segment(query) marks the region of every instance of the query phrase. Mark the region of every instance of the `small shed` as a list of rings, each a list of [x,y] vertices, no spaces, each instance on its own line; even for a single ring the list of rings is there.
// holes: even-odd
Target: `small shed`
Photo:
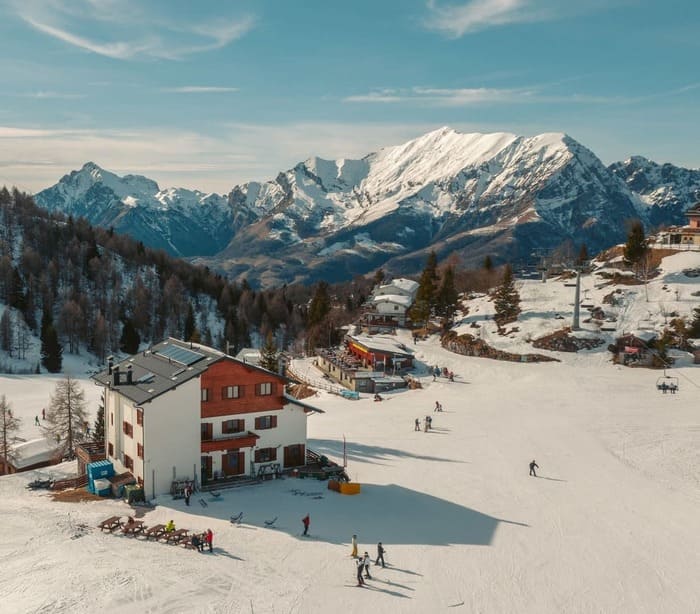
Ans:
[[[642,366],[648,366],[652,364],[653,354],[650,348],[650,343],[656,338],[656,333],[652,331],[637,331],[633,333],[627,333],[617,338],[615,343],[617,360],[620,364]]]
[[[15,444],[12,450],[12,457],[8,462],[8,473],[15,473],[27,471],[60,463],[61,461],[61,448],[56,443],[45,438],[38,438],[32,440]]]

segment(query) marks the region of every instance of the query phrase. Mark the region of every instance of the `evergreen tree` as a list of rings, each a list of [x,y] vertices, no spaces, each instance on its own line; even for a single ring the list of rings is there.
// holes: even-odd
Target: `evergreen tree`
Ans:
[[[437,294],[437,309],[440,314],[449,320],[457,309],[458,295],[455,284],[454,266],[448,266],[445,270],[442,278],[440,287]]]
[[[41,333],[41,364],[51,373],[57,373],[61,371],[62,367],[62,357],[63,349],[59,342],[57,333],[54,327],[51,315],[48,309],[45,309],[42,316]]]
[[[700,338],[700,307],[695,307],[693,311],[693,318],[687,330],[689,338]]]
[[[261,350],[261,355],[260,366],[270,371],[277,373],[279,369],[279,355],[272,333],[268,332],[265,344]]]
[[[4,394],[0,398],[0,458],[2,462],[4,473],[8,473],[8,461],[12,461],[14,457],[12,445],[16,439],[16,434],[19,429],[20,421],[12,412],[11,407]]]
[[[199,333],[196,327],[195,317],[192,305],[188,303],[188,309],[184,324],[183,339],[186,341],[199,341]],[[196,335],[197,339],[194,338]]]
[[[414,323],[425,323],[428,321],[436,302],[437,261],[436,253],[432,251],[429,255],[424,269],[419,280],[419,285],[414,303],[409,312],[409,316]]]
[[[634,265],[637,269],[647,254],[649,249],[647,245],[643,226],[641,221],[636,220],[632,223],[623,252],[624,260],[629,265]]]
[[[120,340],[120,350],[125,353],[130,354],[134,354],[138,352],[141,341],[140,337],[133,324],[129,318],[125,318],[123,325],[122,334]]]
[[[92,437],[93,441],[104,444],[105,438],[105,420],[104,395],[101,395],[95,420],[92,433]]]
[[[494,267],[492,259],[490,255],[487,255],[484,259],[482,267],[488,272],[492,271]]]
[[[43,429],[47,438],[54,440],[60,445],[62,458],[73,458],[75,445],[83,439],[85,430],[86,414],[84,391],[76,380],[67,375],[64,379],[57,382],[54,392],[51,396],[49,406],[46,413],[46,425]]]
[[[501,284],[496,290],[494,297],[494,306],[495,310],[494,319],[499,327],[505,324],[516,320],[520,311],[520,299],[519,294],[515,286],[515,282],[511,266],[508,263],[504,268],[503,276]]]
[[[307,317],[308,323],[311,326],[321,323],[327,314],[330,312],[331,306],[330,296],[328,291],[329,287],[327,282],[321,281],[318,285],[309,307],[308,318]]]

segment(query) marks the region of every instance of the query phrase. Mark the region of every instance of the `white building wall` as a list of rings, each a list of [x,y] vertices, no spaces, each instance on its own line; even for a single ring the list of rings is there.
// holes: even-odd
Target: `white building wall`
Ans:
[[[245,454],[245,474],[250,475],[256,475],[258,466],[268,463],[254,463],[254,457],[255,448],[278,448],[276,461],[284,469],[284,460],[283,451],[285,446],[296,444],[306,444],[307,428],[307,416],[302,408],[293,404],[286,404],[282,410],[269,410],[260,412],[240,414],[204,419],[200,422],[212,424],[213,439],[227,437],[222,431],[222,422],[229,419],[244,420],[244,432],[252,432],[259,436],[254,449],[244,448],[240,449]],[[277,416],[277,427],[270,429],[255,429],[255,422],[256,418],[271,415]],[[216,473],[222,470],[222,451],[211,452],[212,460],[212,471]]]
[[[391,315],[400,316],[404,315],[405,311],[405,307],[401,305],[394,303],[386,301],[375,303],[376,312],[383,315]]]
[[[200,459],[201,455],[200,407],[201,399],[200,378],[195,378],[143,405],[144,415],[144,487],[147,498],[170,492],[173,479],[196,479],[198,485],[201,479]]]

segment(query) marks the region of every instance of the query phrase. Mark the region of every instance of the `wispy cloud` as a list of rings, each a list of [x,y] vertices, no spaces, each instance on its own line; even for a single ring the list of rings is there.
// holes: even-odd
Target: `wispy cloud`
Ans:
[[[10,0],[10,5],[17,17],[36,30],[63,42],[90,52],[115,59],[126,60],[144,57],[175,60],[194,54],[223,48],[243,36],[254,27],[255,19],[248,15],[235,16],[191,23],[174,22],[170,15],[149,13],[139,4],[127,0],[120,2],[113,0]]]
[[[586,2],[569,2],[565,0],[470,0],[455,4],[448,4],[443,0],[427,0],[428,16],[424,23],[425,27],[443,33],[452,38],[457,38],[486,29],[520,23],[530,23],[569,18],[579,15],[609,9],[615,6],[630,4],[631,0],[586,0]]]
[[[182,87],[163,88],[161,91],[172,93],[226,93],[237,92],[240,90],[234,87],[212,86],[180,86]]]
[[[475,0],[459,5],[444,5],[438,4],[437,0],[429,0],[427,4],[430,14],[425,24],[428,28],[443,32],[452,37],[460,37],[466,34],[496,26],[500,26],[512,23],[543,20],[551,17],[551,12],[531,0]]]
[[[67,93],[51,91],[37,91],[18,95],[22,97],[38,99],[67,99],[65,100],[81,99],[87,97],[83,94]]]
[[[402,89],[384,89],[363,94],[349,96],[343,99],[344,102],[353,103],[381,103],[385,104],[410,102],[430,106],[456,107],[492,103],[519,103],[532,102],[537,92],[531,88],[504,89],[492,88],[438,88],[414,87]]]

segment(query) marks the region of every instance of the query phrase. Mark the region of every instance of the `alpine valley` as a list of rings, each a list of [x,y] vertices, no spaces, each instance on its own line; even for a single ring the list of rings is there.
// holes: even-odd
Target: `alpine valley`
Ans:
[[[359,159],[326,160],[314,156],[264,183],[252,182],[234,186],[227,196],[176,188],[161,190],[154,180],[135,175],[118,176],[90,162],[34,196],[38,205],[88,219],[91,223],[128,234],[147,245],[198,262],[263,287],[279,286],[285,283],[345,280],[381,267],[389,274],[414,274],[421,269],[430,250],[442,259],[456,254],[466,266],[478,266],[488,254],[496,261],[524,261],[538,248],[553,248],[568,241],[593,253],[625,240],[629,219],[640,219],[649,230],[659,226],[685,223],[684,211],[700,198],[700,171],[658,164],[638,156],[606,167],[594,153],[564,133],[549,133],[527,138],[508,133],[466,134],[444,127],[398,146],[386,147]]]

